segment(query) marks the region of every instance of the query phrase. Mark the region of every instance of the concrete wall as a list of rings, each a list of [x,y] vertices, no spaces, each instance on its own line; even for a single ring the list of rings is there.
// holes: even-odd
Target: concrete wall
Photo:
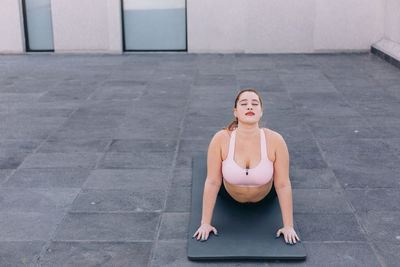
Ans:
[[[387,0],[386,7],[385,18],[384,23],[385,21],[385,38],[400,44],[400,1],[398,0]]]
[[[384,31],[384,17],[386,0],[362,0],[267,0],[254,0],[250,1],[238,0],[187,0],[188,24],[188,46],[189,52],[226,52],[261,53],[305,53],[335,51],[364,51],[369,50],[371,44],[382,38]]]
[[[56,53],[72,52],[76,53],[83,52],[93,52],[122,53],[122,37],[121,14],[120,0],[51,0],[53,21],[54,37],[54,45]]]
[[[369,51],[370,45],[385,37],[400,44],[400,0],[394,0],[254,0],[187,0],[188,52],[228,53],[232,52],[247,53],[305,53],[339,51]],[[120,0],[51,0],[55,53],[76,52],[122,53],[122,33]],[[0,53],[23,53],[25,49],[22,18],[21,0],[0,0]]]
[[[23,30],[22,9],[19,1],[13,0],[0,0],[0,53],[23,53],[25,49],[25,42]]]

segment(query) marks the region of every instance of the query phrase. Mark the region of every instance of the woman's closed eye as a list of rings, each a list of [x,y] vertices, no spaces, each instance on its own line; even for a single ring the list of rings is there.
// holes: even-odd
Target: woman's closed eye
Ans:
[[[248,104],[246,104],[241,104],[241,106],[244,106]],[[254,103],[253,105],[258,106],[256,105],[259,105]]]

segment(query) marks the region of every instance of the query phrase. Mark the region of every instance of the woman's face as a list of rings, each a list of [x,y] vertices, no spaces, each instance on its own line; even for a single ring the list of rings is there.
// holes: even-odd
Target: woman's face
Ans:
[[[256,93],[248,91],[246,91],[240,95],[239,99],[237,103],[237,107],[234,109],[234,113],[235,117],[237,117],[239,121],[253,123],[258,122],[262,116],[262,111],[261,104],[258,97]]]

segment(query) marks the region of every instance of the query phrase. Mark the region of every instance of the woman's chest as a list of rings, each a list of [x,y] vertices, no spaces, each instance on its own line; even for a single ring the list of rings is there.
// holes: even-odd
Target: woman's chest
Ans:
[[[246,169],[251,169],[256,167],[260,163],[262,156],[261,145],[260,140],[256,141],[248,141],[236,140],[234,146],[231,146],[234,150],[233,159],[236,164],[241,168]],[[265,140],[266,152],[268,158],[271,162],[275,162],[275,149],[272,141],[269,138]],[[228,156],[230,147],[230,141],[229,139],[222,144],[221,151],[222,161],[226,160]]]

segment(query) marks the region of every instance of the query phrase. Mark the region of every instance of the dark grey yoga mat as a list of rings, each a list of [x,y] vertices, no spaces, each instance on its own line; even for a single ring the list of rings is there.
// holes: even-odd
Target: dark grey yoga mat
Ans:
[[[214,210],[211,224],[217,229],[219,236],[215,236],[212,231],[206,241],[200,241],[191,238],[200,226],[202,212],[202,204],[204,185],[207,173],[207,154],[196,155],[192,159],[192,188],[191,211],[189,229],[188,252],[188,259],[193,260],[230,259],[295,259],[297,260],[306,258],[306,252],[301,242],[294,245],[286,244],[282,233],[279,238],[275,238],[277,231],[283,226],[281,212],[278,197],[276,197],[262,206],[247,208],[236,205],[218,194]],[[294,221],[294,228],[300,239],[302,238],[299,233],[296,223]]]

